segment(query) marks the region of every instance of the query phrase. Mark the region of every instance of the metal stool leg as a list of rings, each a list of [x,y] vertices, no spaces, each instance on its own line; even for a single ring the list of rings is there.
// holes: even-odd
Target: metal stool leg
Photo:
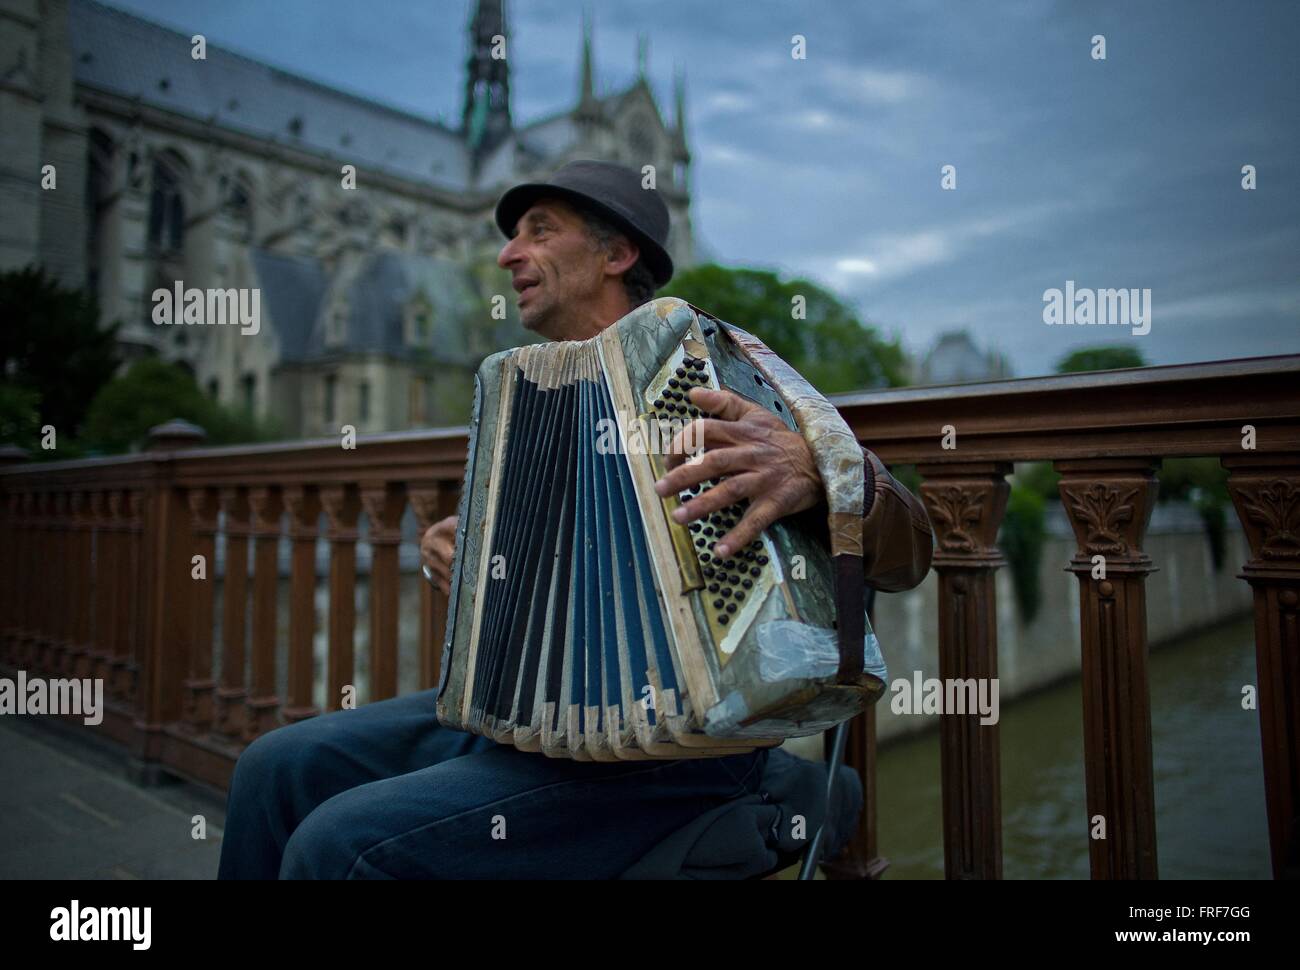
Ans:
[[[837,771],[842,761],[847,741],[847,729],[850,722],[846,721],[835,728],[831,755],[828,761],[828,780],[826,790],[826,805],[823,824],[817,830],[806,852],[799,874],[799,880],[811,880],[815,877],[816,868],[821,859],[824,831],[829,820],[833,804],[833,796]],[[864,604],[869,617],[873,610],[876,590],[868,585],[866,589]]]

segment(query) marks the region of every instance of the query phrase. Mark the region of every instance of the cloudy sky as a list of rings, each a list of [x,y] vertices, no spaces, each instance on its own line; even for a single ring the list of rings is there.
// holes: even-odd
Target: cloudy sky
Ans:
[[[1294,0],[1172,0],[1168,2],[1019,0],[872,2],[817,0],[606,0],[592,5],[598,89],[616,91],[634,80],[638,33],[649,35],[649,75],[665,115],[671,113],[673,68],[686,70],[688,135],[694,158],[694,217],[699,243],[723,263],[762,266],[817,279],[914,352],[922,352],[944,331],[967,327],[980,345],[1006,353],[1017,376],[1047,373],[1062,354],[1093,343],[1128,343],[1157,364],[1300,352],[1300,8]],[[454,124],[462,106],[468,0],[114,0],[113,5],[341,88]],[[576,94],[582,3],[577,0],[507,0],[513,112],[523,122],[572,105]],[[1050,327],[1043,323],[1043,292],[1071,280],[1080,288],[1151,289],[1151,332],[1139,337],[1121,327]],[[1256,168],[1257,189],[1242,190],[1242,166]],[[956,167],[956,189],[940,187],[944,165]],[[791,57],[795,34],[806,38],[806,58]],[[1093,59],[1093,36],[1104,35],[1106,59]]]

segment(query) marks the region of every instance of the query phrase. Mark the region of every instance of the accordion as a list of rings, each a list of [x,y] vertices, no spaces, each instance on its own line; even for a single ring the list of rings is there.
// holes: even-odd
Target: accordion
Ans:
[[[857,714],[884,693],[883,664],[865,612],[862,560],[863,452],[835,408],[759,340],[679,299],[666,297],[644,304],[589,340],[530,345],[491,355],[477,373],[437,702],[440,723],[554,757],[601,761],[728,756],[824,730]],[[828,494],[823,516],[814,511],[774,522],[751,546],[722,561],[712,555],[713,544],[745,513],[744,501],[684,526],[672,519],[671,511],[717,481],[662,499],[652,487],[665,470],[663,454],[673,434],[699,415],[686,393],[694,386],[730,389],[770,410],[808,441]]]

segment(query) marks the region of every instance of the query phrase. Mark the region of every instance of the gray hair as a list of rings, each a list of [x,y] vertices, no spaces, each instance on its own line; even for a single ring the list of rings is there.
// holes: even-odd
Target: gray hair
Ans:
[[[630,309],[634,309],[650,301],[654,296],[656,288],[653,276],[643,256],[639,256],[635,264],[623,274],[623,283],[629,303]],[[588,207],[579,207],[579,211],[585,223],[588,237],[594,249],[607,253],[617,238],[626,234],[611,224],[603,217]]]

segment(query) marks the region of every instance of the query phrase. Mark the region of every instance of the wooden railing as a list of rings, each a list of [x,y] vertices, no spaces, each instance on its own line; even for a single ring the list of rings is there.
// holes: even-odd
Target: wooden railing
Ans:
[[[107,688],[103,731],[128,749],[142,775],[165,770],[224,788],[242,745],[278,724],[313,716],[316,559],[318,538],[330,546],[326,707],[337,708],[354,678],[356,551],[362,521],[371,550],[369,616],[370,701],[397,693],[399,622],[416,622],[421,690],[436,683],[446,602],[421,582],[418,618],[398,616],[400,522],[409,505],[420,529],[454,511],[467,447],[464,429],[368,436],[346,450],[337,439],[238,448],[195,448],[197,430],[175,422],[156,430],[147,453],[82,461],[10,464],[0,470],[0,661],[8,675],[103,677]],[[995,544],[1014,462],[1051,460],[1063,475],[1059,491],[1078,543],[1068,567],[1080,581],[1087,818],[1078,820],[1095,878],[1154,878],[1157,873],[1144,581],[1157,566],[1143,551],[1143,536],[1156,496],[1155,470],[1163,457],[1219,455],[1253,555],[1238,574],[1254,588],[1259,705],[1271,850],[1275,876],[1296,863],[1300,785],[1300,355],[840,396],[836,402],[860,439],[889,465],[915,464],[936,535],[934,566],[939,578],[939,677],[997,677],[997,639],[994,572],[1004,562]],[[946,874],[950,878],[998,878],[1002,871],[998,726],[981,726],[977,715],[943,715],[940,734]],[[872,878],[885,868],[876,839],[874,718],[854,721],[846,757],[862,775],[868,802],[849,850],[825,867],[833,877]],[[291,544],[287,638],[277,638],[278,550],[282,529]],[[226,542],[220,644],[214,644],[217,532]],[[1088,838],[1097,815],[1105,820],[1106,839]],[[277,670],[287,671],[285,697],[277,694]]]

